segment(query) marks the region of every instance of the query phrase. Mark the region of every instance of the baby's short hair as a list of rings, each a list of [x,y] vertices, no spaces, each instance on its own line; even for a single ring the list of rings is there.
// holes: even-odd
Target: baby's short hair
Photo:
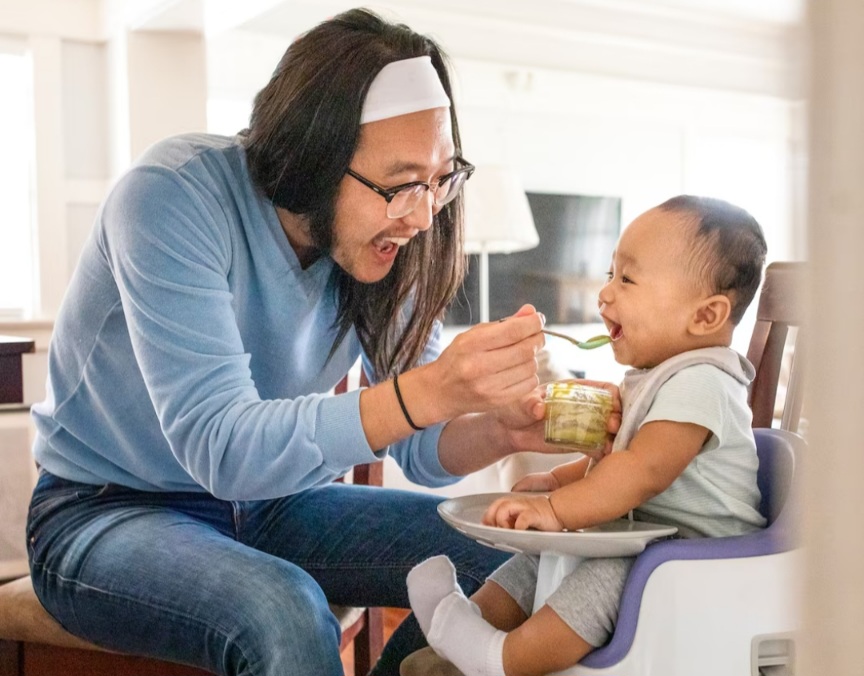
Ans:
[[[663,211],[691,215],[696,221],[696,229],[690,264],[693,273],[706,281],[713,293],[727,294],[731,302],[730,320],[734,326],[739,323],[760,285],[767,247],[762,229],[753,216],[743,209],[720,199],[687,195],[680,195],[665,202],[657,207]]]

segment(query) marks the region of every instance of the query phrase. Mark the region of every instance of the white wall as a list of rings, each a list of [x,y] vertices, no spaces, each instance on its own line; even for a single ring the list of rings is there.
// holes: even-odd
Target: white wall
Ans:
[[[731,200],[750,210],[764,226],[774,259],[803,257],[804,245],[800,214],[793,198],[796,177],[792,170],[803,151],[803,140],[796,120],[800,103],[781,98],[571,72],[534,69],[515,69],[497,64],[457,59],[458,103],[466,155],[476,164],[508,163],[518,168],[529,191],[612,195],[622,197],[624,222],[671,196],[685,192],[710,195]]]

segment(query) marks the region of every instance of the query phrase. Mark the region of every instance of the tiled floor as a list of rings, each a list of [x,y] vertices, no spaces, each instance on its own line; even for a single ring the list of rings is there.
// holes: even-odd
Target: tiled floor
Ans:
[[[401,609],[391,608],[384,608],[384,625],[385,641],[395,630],[410,611]],[[366,676],[364,675],[355,675],[353,665],[353,652],[349,647],[342,655],[342,659],[345,676]]]

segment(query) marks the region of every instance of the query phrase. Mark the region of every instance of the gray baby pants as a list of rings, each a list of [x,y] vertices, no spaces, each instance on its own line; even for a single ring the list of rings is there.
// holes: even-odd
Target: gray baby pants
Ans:
[[[594,647],[603,646],[609,639],[617,621],[619,605],[625,582],[635,558],[631,557],[585,559],[568,575],[546,601],[547,605],[576,633]],[[527,615],[532,613],[540,557],[517,554],[493,573],[489,578],[503,588],[518,604]]]

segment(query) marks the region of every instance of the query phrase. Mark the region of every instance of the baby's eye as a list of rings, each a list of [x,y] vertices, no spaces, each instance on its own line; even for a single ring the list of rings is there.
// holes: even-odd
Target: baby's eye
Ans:
[[[630,284],[634,283],[632,279],[625,275],[623,275],[622,278],[622,282],[626,284]]]
[[[610,269],[606,274],[607,281],[611,281],[613,278],[614,274]]]

